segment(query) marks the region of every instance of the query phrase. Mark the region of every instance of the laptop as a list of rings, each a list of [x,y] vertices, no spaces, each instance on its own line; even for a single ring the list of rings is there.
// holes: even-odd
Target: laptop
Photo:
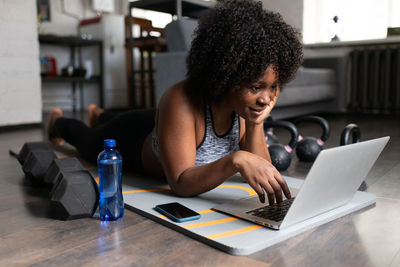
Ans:
[[[344,205],[351,201],[360,185],[364,180],[388,141],[389,137],[380,138],[338,147],[322,150],[319,154],[312,166],[303,184],[295,197],[290,199],[285,199],[281,207],[275,204],[271,206],[265,203],[261,203],[257,196],[233,201],[215,206],[212,209],[226,213],[276,230],[284,228]]]

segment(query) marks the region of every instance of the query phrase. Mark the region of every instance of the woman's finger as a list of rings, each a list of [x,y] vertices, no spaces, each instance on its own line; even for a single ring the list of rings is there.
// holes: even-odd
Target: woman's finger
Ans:
[[[263,187],[267,194],[268,198],[269,205],[273,205],[275,202],[275,192],[271,185],[267,182],[262,182],[261,186]]]
[[[274,171],[274,175],[275,179],[279,184],[281,188],[281,189],[286,197],[286,198],[290,199],[291,198],[291,194],[288,186],[286,182],[279,172],[275,169]]]
[[[261,203],[265,203],[265,193],[261,185],[253,182],[254,181],[248,181],[249,185],[254,189],[258,196]]]
[[[259,185],[260,188],[262,192],[262,194],[258,194],[260,202],[263,203],[265,203],[265,192],[261,186]]]
[[[271,179],[269,182],[274,191],[276,202],[277,204],[281,204],[283,200],[282,189],[280,185],[275,179]]]

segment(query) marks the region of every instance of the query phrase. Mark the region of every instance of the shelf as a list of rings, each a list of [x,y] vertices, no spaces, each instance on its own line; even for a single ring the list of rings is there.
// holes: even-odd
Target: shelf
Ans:
[[[102,40],[94,39],[89,40],[87,39],[83,39],[79,36],[69,36],[47,35],[39,35],[38,38],[40,45],[44,45],[63,46],[69,47],[70,51],[70,58],[71,64],[76,65],[76,60],[75,53],[77,49],[78,53],[79,64],[82,60],[82,56],[81,49],[84,47],[89,47],[91,50],[93,47],[97,47],[100,64],[100,68],[99,75],[93,76],[89,79],[86,79],[85,77],[47,76],[42,76],[42,83],[63,83],[67,82],[72,84],[72,95],[74,96],[77,88],[78,90],[79,88],[81,109],[84,110],[83,103],[84,103],[83,98],[83,83],[98,83],[99,87],[100,108],[104,106],[103,89],[103,44]],[[72,106],[72,110],[76,112],[76,99],[77,98],[73,97]]]
[[[51,76],[42,76],[42,81],[45,82],[77,82],[92,83],[96,83],[101,81],[101,80],[100,76],[94,76],[89,79],[87,79],[84,77],[74,77],[56,76],[57,77]]]
[[[47,44],[65,46],[87,46],[98,45],[102,46],[102,42],[101,40],[93,39],[89,40],[87,39],[83,39],[77,36],[67,36],[47,35],[39,35],[38,39],[41,44]]]
[[[165,46],[166,48],[167,44],[166,39],[162,37],[145,37],[141,38],[134,38],[135,47],[139,48],[155,46],[156,45],[161,46]],[[129,44],[130,38],[126,38],[125,41],[125,48],[129,48],[130,46],[130,42]]]

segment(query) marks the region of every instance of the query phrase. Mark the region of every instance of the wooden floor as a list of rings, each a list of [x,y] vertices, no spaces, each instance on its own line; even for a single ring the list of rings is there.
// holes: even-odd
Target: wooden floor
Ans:
[[[367,177],[368,191],[377,195],[376,205],[341,218],[301,234],[267,249],[248,256],[232,256],[183,235],[128,210],[122,220],[107,224],[102,224],[96,219],[82,219],[70,221],[53,220],[48,212],[48,203],[47,192],[42,189],[32,187],[26,180],[17,160],[8,154],[8,149],[19,147],[25,142],[43,140],[43,130],[38,128],[8,131],[0,130],[0,266],[80,266],[84,265],[137,266],[179,266],[183,265],[210,266],[391,266],[400,266],[400,116],[355,115],[325,115],[331,126],[331,136],[325,147],[332,147],[338,145],[341,130],[347,123],[354,122],[360,126],[363,140],[390,135],[391,140]],[[296,177],[305,177],[311,165],[299,162],[294,158],[291,167],[284,174]],[[305,125],[299,130],[303,133],[318,135],[319,129],[310,125]],[[282,140],[288,138],[284,132],[277,132]]]

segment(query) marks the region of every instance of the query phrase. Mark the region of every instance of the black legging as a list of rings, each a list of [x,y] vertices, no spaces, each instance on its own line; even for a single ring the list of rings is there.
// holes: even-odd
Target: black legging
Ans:
[[[96,163],[98,154],[103,150],[103,145],[104,139],[115,139],[117,148],[120,152],[123,158],[123,169],[143,172],[141,154],[142,146],[147,135],[151,132],[154,127],[155,109],[147,109],[145,110],[133,110],[121,113],[110,112],[106,111],[99,116],[99,125],[91,129],[81,121],[75,119],[63,118],[57,119],[54,124],[54,129],[59,136],[72,145],[75,146],[82,156],[87,160]]]

